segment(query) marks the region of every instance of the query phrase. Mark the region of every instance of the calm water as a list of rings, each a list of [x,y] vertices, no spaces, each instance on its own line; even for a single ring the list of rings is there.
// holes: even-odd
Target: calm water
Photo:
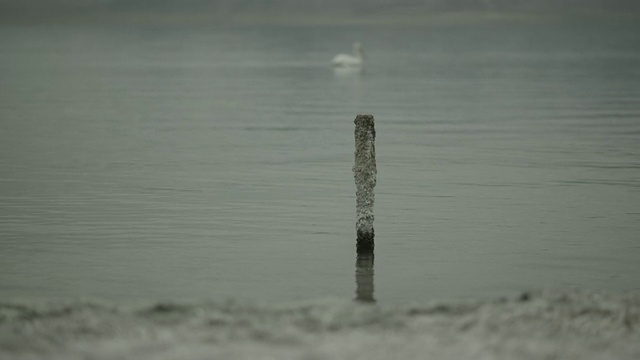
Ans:
[[[382,303],[420,302],[435,298],[483,298],[543,287],[574,287],[601,290],[639,290],[640,258],[640,29],[627,24],[406,28],[245,28],[241,29],[68,26],[0,27],[0,298],[214,299],[237,298],[283,301],[329,297],[352,299],[355,291],[355,187],[351,170],[353,159],[353,119],[357,113],[372,113],[376,118],[377,150],[375,297]],[[334,53],[348,51],[354,39],[363,42],[368,64],[362,72],[334,71],[327,65]]]

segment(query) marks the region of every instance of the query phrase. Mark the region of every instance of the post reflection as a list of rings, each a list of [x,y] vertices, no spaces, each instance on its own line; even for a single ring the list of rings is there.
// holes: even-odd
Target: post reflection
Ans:
[[[374,253],[369,253],[367,254],[358,254],[356,261],[356,269],[355,273],[356,281],[356,296],[355,301],[367,303],[375,303],[376,301],[374,297]]]

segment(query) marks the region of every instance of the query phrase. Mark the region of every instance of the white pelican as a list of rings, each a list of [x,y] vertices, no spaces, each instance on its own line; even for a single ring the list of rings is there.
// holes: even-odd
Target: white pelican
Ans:
[[[363,53],[362,46],[358,41],[353,44],[353,55],[345,54],[339,54],[334,57],[331,62],[331,65],[335,67],[360,67],[363,65],[364,57]]]

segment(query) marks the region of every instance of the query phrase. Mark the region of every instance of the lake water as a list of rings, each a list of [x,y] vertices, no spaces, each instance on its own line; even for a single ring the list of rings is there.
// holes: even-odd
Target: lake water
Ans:
[[[571,288],[638,292],[640,268],[640,27],[630,23],[565,24],[408,27],[323,27],[319,26],[244,28],[61,25],[0,27],[0,299],[69,299],[83,297],[112,300],[207,299],[246,299],[273,302],[331,298],[352,300],[356,291],[354,149],[353,119],[359,112],[375,115],[378,176],[375,207],[376,255],[374,269],[365,269],[380,304],[422,303],[436,299],[488,299],[536,288]],[[328,66],[336,52],[349,51],[354,39],[363,43],[367,63],[362,71],[337,71]]]

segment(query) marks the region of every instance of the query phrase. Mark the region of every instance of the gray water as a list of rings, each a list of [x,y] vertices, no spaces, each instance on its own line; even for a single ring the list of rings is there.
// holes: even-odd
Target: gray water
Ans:
[[[355,293],[355,187],[351,170],[354,156],[353,119],[358,112],[376,116],[377,150],[375,296],[379,303],[422,302],[438,298],[493,298],[525,289],[550,288],[581,288],[609,291],[639,291],[640,260],[640,28],[631,23],[597,24],[564,23],[552,25],[494,25],[431,27],[280,27],[246,28],[59,25],[0,26],[0,298],[61,299],[84,297],[107,299],[258,299],[269,302],[325,298],[351,299]],[[354,39],[363,43],[367,59],[363,71],[336,71],[327,66],[335,53],[349,50]]]

